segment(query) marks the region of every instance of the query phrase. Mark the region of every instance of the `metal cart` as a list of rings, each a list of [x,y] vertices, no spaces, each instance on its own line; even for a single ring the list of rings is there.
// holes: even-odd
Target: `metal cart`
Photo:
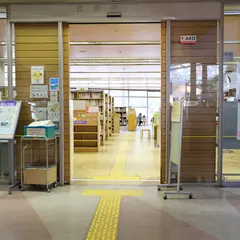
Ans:
[[[25,189],[25,185],[39,186],[46,186],[47,193],[51,192],[51,187],[57,187],[57,141],[56,137],[52,138],[47,138],[44,136],[39,137],[35,137],[23,136],[21,139],[21,190],[24,191]]]

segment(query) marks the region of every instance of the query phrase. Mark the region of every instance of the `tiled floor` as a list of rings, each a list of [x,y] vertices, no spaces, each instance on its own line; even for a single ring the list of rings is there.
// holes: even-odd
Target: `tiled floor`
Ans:
[[[32,191],[21,192],[16,189],[10,197],[5,190],[0,190],[0,240],[122,240],[229,240],[240,240],[240,188],[202,188],[198,187],[185,189],[192,191],[194,199],[189,199],[182,197],[163,200],[163,193],[157,191],[157,186],[144,186],[140,184],[140,180],[159,180],[159,148],[154,147],[154,142],[145,138],[140,140],[139,133],[130,133],[126,132],[109,140],[99,153],[85,154],[76,154],[74,177],[89,180],[106,180],[105,184],[97,185],[88,182],[84,185],[75,185],[55,188],[51,193]],[[228,158],[229,166],[234,167],[233,163],[237,161],[237,157],[231,158],[231,153],[224,153]],[[136,184],[122,184],[118,181],[113,184],[114,180],[131,180]]]
[[[74,186],[58,187],[49,194],[41,192],[22,192],[15,191],[12,196],[8,196],[6,191],[0,191],[0,240],[28,240],[32,239],[41,240],[48,240],[52,239],[57,240],[109,239],[128,240],[158,240],[162,239],[173,240],[211,240],[215,239],[224,240],[239,240],[240,232],[239,224],[240,220],[240,189],[226,188],[198,188],[188,189],[193,191],[194,199],[174,199],[162,200],[162,193],[157,192],[156,187],[105,186],[78,186]],[[112,228],[111,222],[117,223],[116,234],[107,235]],[[117,198],[119,202],[119,212],[113,203]],[[89,231],[95,231],[97,235],[88,235]],[[92,225],[94,218],[99,224]],[[142,193],[134,196],[128,196],[134,193]],[[103,208],[100,212],[95,209]],[[103,197],[99,196],[104,193]],[[120,193],[119,197],[115,196]],[[111,215],[107,215],[109,211]]]
[[[110,138],[101,149],[100,152],[94,153],[75,153],[74,158],[74,179],[110,180],[124,180],[128,181],[143,180],[160,180],[160,148],[155,147],[155,143],[153,139],[149,139],[145,135],[143,139],[140,139],[140,131],[136,132],[123,132],[119,135],[115,135]]]

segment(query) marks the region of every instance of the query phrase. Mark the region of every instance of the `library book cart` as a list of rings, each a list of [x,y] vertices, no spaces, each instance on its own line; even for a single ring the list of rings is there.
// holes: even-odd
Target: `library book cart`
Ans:
[[[54,127],[31,127],[26,126],[25,133],[30,129],[37,134],[35,135],[24,135],[21,139],[21,191],[24,191],[26,186],[40,187],[44,187],[49,194],[52,188],[57,186],[57,139],[54,133]],[[46,134],[42,135],[37,135],[39,133],[39,129],[42,131],[46,131]]]

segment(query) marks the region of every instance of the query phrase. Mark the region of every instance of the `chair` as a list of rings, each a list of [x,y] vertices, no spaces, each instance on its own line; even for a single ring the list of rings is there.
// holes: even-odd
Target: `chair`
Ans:
[[[148,139],[152,138],[151,137],[151,130],[147,128],[145,129],[141,129],[140,134],[140,138],[143,138],[143,134],[144,132],[148,132]]]

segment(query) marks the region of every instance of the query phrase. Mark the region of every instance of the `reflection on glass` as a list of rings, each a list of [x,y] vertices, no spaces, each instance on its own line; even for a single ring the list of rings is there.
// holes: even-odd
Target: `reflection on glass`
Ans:
[[[182,156],[182,182],[215,182],[216,156],[216,124],[217,102],[217,92],[218,76],[208,72],[216,70],[216,66],[200,63],[186,63],[188,64],[176,65],[172,65],[170,73],[171,89],[171,97],[172,101],[177,101],[181,100],[184,101],[183,129]]]

